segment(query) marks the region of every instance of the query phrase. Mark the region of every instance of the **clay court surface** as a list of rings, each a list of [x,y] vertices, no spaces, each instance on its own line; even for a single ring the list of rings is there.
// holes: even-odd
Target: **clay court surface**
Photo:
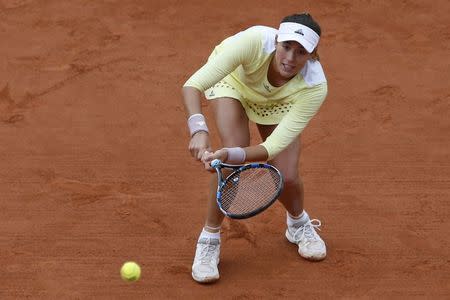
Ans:
[[[284,1],[277,5],[272,1],[151,1],[116,1],[0,0],[0,266],[0,299],[195,299],[212,298],[235,299],[286,298],[308,299],[329,298],[444,299],[450,297],[450,108],[450,5],[448,1],[370,1]],[[222,239],[221,280],[213,285],[199,285],[191,279],[190,271],[196,241],[205,216],[206,189],[211,175],[189,156],[186,122],[180,95],[182,83],[203,63],[216,43],[229,35],[253,25],[277,26],[283,16],[308,10],[322,25],[323,34],[319,52],[329,83],[329,95],[319,113],[302,134],[303,149],[300,168],[306,187],[306,207],[311,216],[323,222],[321,234],[328,246],[327,260],[315,264],[299,258],[296,247],[284,239],[285,213],[278,203],[262,214],[246,221],[225,221]],[[143,273],[140,281],[132,284],[121,281],[118,268],[128,259],[140,263]],[[204,101],[216,149],[220,146],[209,108]],[[261,142],[252,124],[253,143]]]

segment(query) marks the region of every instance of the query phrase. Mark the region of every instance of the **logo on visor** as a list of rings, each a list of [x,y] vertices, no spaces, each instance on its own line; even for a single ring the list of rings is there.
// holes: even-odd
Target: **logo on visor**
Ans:
[[[304,34],[302,30],[303,29],[299,29],[293,32],[299,34],[303,36],[304,36]]]

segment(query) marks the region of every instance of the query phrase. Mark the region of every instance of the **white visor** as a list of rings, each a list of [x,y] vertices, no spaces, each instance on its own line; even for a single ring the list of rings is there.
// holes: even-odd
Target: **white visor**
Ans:
[[[280,24],[277,40],[278,42],[291,41],[295,41],[299,43],[310,53],[315,49],[319,42],[320,37],[315,31],[308,27],[304,25],[298,23],[292,22],[285,22]]]

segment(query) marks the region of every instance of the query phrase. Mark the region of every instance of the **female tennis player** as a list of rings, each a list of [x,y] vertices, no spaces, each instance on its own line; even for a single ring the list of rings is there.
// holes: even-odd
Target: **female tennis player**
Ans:
[[[214,49],[207,62],[187,80],[182,90],[191,138],[189,145],[189,151],[194,158],[204,163],[206,168],[210,169],[209,163],[215,158],[230,164],[241,164],[254,161],[267,161],[282,172],[284,179],[284,189],[279,199],[287,211],[287,229],[285,235],[290,242],[298,245],[298,251],[301,256],[309,260],[323,260],[326,255],[326,245],[315,230],[320,226],[320,220],[311,220],[303,207],[303,184],[298,172],[300,149],[300,135],[311,119],[318,111],[327,94],[327,82],[319,58],[317,50],[321,32],[320,27],[308,12],[285,17],[281,22],[278,29],[262,26],[254,26],[225,39]],[[205,224],[199,236],[191,274],[195,280],[202,283],[219,280],[220,229],[224,216],[216,205],[216,179],[214,175],[209,199]],[[212,153],[207,123],[201,109],[202,92],[210,102],[223,148]],[[250,145],[249,120],[256,124],[263,142],[258,145]]]

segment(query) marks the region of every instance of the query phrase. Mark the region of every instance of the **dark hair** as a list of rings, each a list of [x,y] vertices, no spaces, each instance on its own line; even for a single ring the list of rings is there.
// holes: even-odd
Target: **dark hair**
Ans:
[[[321,35],[321,29],[319,25],[312,17],[309,13],[305,12],[304,13],[296,14],[284,17],[281,23],[286,22],[292,22],[301,24],[306,26],[310,28],[316,32],[320,37]]]

